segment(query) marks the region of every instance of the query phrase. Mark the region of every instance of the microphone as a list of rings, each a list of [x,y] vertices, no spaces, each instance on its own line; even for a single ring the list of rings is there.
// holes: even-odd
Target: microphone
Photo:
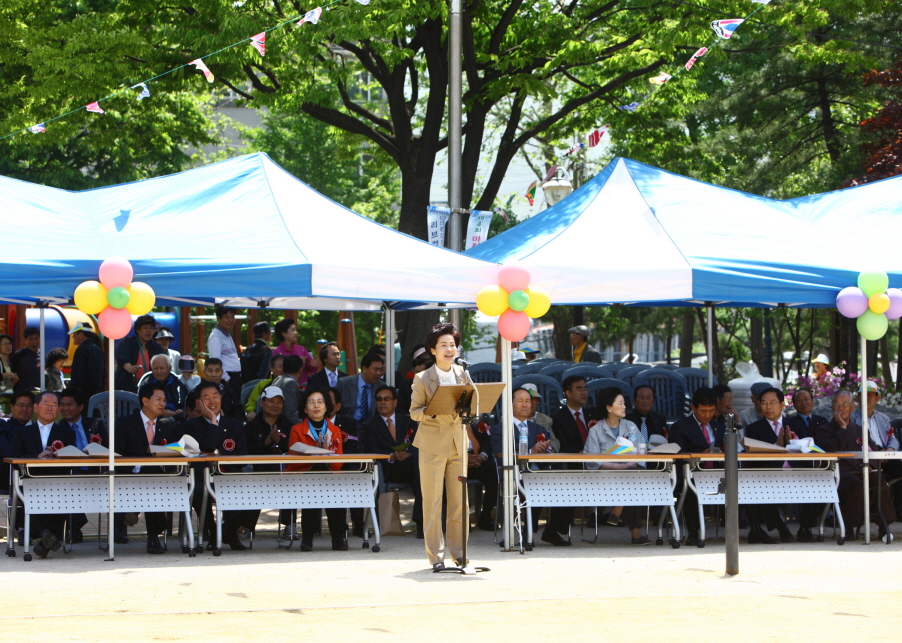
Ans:
[[[471,366],[470,362],[469,362],[465,360],[459,356],[458,356],[454,358],[454,364],[462,366],[465,368],[467,368]]]

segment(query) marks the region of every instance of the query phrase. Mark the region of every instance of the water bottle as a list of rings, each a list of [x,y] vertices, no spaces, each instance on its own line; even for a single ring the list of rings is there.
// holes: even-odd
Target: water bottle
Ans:
[[[628,439],[632,442],[634,447],[637,454],[645,454],[645,445],[642,441],[641,434],[636,426],[632,425],[629,431],[628,435]]]
[[[519,428],[518,447],[518,455],[528,455],[528,428],[525,424],[521,424]]]

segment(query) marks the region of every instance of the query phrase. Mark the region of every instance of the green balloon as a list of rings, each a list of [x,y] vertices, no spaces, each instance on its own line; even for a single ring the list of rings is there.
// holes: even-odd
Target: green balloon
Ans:
[[[114,287],[108,291],[107,300],[111,308],[118,309],[122,309],[126,307],[130,300],[130,295],[126,288],[122,287]]]
[[[875,341],[881,339],[886,333],[888,329],[888,320],[885,314],[878,314],[871,311],[867,310],[858,318],[856,323],[859,334],[864,338],[871,341]]]
[[[524,290],[518,290],[510,293],[508,300],[508,305],[512,311],[521,312],[528,307],[530,300],[529,296]]]
[[[858,287],[870,298],[873,294],[885,292],[888,287],[888,277],[885,272],[877,271],[861,272],[858,277]]]

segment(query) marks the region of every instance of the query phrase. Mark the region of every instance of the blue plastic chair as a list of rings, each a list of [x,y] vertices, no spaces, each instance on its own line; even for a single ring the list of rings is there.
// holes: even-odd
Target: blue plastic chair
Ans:
[[[658,364],[660,365],[655,365],[653,368],[663,369],[673,371],[679,370],[680,367],[678,365],[670,364]]]
[[[601,366],[610,372],[616,377],[620,370],[621,370],[629,367],[633,365],[623,362],[610,362]]]
[[[572,362],[558,362],[547,366],[539,371],[539,374],[555,378],[560,384],[562,381],[562,374],[575,366]]]
[[[597,408],[597,396],[600,391],[605,388],[612,387],[619,388],[623,393],[625,402],[628,410],[631,410],[633,406],[632,402],[634,395],[633,388],[628,384],[622,380],[614,378],[600,378],[589,382],[587,386],[589,393],[589,401],[588,405],[593,408]]]
[[[584,377],[587,383],[600,378],[609,378],[613,377],[610,372],[593,364],[578,364],[564,371],[561,376],[561,382],[572,376],[579,376]]]
[[[548,365],[555,362],[562,361],[555,357],[545,357],[541,358],[538,358],[529,363],[541,363],[545,365]]]
[[[564,397],[560,383],[555,379],[551,377],[538,374],[532,374],[528,375],[519,375],[513,378],[512,383],[512,391],[526,383],[534,383],[541,397],[538,408],[538,411],[546,415],[551,416],[561,408],[561,401]]]
[[[655,397],[654,410],[664,415],[668,422],[672,422],[684,417],[685,413],[687,384],[685,378],[680,374],[666,369],[652,368],[639,373],[636,377],[636,386],[647,384],[653,387],[655,391]]]
[[[469,367],[468,371],[473,381],[477,383],[493,383],[502,381],[502,376],[501,365],[496,363],[477,363]]]
[[[540,362],[536,360],[520,366],[517,370],[517,375],[538,374],[541,370],[550,364],[546,362]]]
[[[646,364],[637,364],[623,369],[616,373],[616,378],[622,380],[635,389],[635,377],[640,373],[652,367]]]
[[[699,388],[708,386],[708,371],[697,368],[681,368],[672,372],[681,374],[685,378],[687,387],[686,392],[687,396],[691,399],[695,391]],[[713,376],[713,384],[716,385],[719,383],[717,377]]]
[[[136,410],[140,409],[140,402],[137,394],[125,391],[120,391],[116,390],[114,394],[114,398],[116,417],[124,417],[133,414]],[[108,408],[109,392],[103,392],[93,395],[90,399],[88,405],[88,417],[92,417],[99,416],[104,422],[108,424]]]

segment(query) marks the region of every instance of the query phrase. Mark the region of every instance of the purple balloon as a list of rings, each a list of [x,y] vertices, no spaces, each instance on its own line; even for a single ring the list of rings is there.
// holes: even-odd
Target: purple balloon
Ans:
[[[886,292],[890,299],[890,307],[885,313],[888,319],[893,320],[902,317],[902,290],[895,288],[888,288]]]
[[[856,287],[847,287],[840,291],[836,299],[836,307],[841,314],[848,318],[857,318],[863,314],[868,309],[869,303],[868,298],[860,288]]]

